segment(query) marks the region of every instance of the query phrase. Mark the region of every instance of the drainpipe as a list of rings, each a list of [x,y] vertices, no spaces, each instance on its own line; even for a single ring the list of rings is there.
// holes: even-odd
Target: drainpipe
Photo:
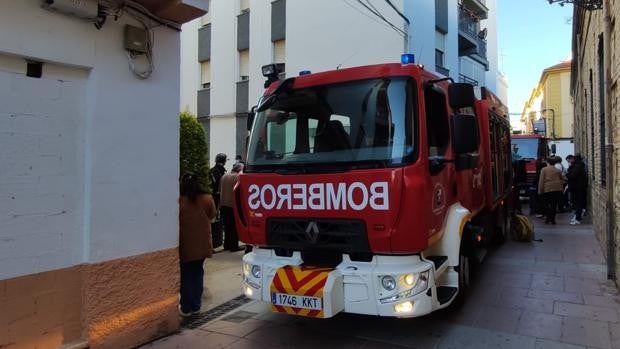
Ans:
[[[614,169],[614,132],[611,102],[611,87],[612,83],[611,76],[611,47],[610,43],[611,35],[611,17],[610,0],[604,0],[604,44],[605,98],[604,97],[605,107],[606,128],[605,132],[606,144],[606,158],[607,212],[607,219],[606,230],[608,250],[607,257],[607,277],[611,280],[616,280],[616,263],[615,214],[614,188],[615,186],[613,173]]]

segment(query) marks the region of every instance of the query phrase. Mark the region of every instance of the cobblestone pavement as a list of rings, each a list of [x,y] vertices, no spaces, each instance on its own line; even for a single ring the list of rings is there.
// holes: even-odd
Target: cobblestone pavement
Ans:
[[[589,225],[573,226],[568,225],[569,214],[559,215],[557,226],[544,225],[535,217],[537,238],[542,238],[543,242],[521,243],[511,241],[491,253],[478,272],[466,302],[460,309],[447,309],[422,318],[399,319],[343,314],[324,320],[295,317],[270,312],[264,304],[252,302],[235,309],[221,317],[192,330],[183,330],[179,333],[144,346],[149,349],[190,348],[443,348],[504,348],[527,349],[620,348],[620,297],[614,284],[606,280],[605,265],[600,246]]]

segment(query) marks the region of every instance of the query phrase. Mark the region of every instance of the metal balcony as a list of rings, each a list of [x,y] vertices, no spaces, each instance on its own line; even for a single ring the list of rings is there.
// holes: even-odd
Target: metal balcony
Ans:
[[[473,85],[474,86],[478,86],[478,81],[474,79],[463,74],[459,74],[459,82],[465,83],[469,83]]]
[[[469,56],[484,65],[488,70],[487,49],[487,43],[485,38],[481,36],[480,26],[479,21],[477,21],[466,12],[462,10],[459,13],[459,56]]]
[[[462,1],[462,7],[467,9],[472,12],[481,19],[487,19],[488,17],[488,9],[486,6],[486,0],[459,0]]]

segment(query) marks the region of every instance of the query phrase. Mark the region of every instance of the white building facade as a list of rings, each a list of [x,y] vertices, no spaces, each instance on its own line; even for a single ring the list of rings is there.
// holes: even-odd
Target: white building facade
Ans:
[[[210,158],[221,152],[231,156],[244,154],[247,112],[263,93],[264,78],[260,66],[271,63],[281,63],[285,76],[294,76],[305,69],[315,72],[362,65],[398,62],[403,51],[415,54],[417,62],[423,64],[426,68],[451,77],[456,81],[468,82],[497,91],[498,78],[496,15],[496,0],[393,0],[392,5],[411,22],[408,27],[409,41],[405,50],[405,37],[390,25],[405,31],[405,20],[384,0],[357,1],[352,0],[212,0],[210,4],[209,15],[184,25],[181,42],[182,50],[181,109],[195,113],[205,126],[210,145]]]
[[[72,14],[45,10],[40,0],[0,0],[0,160],[0,348],[55,348],[59,347],[130,348],[178,329],[178,224],[180,32],[170,27],[204,15],[208,3],[200,1],[137,1],[142,10],[130,14],[124,10],[117,21],[112,16],[95,28],[94,19],[78,18]],[[148,79],[136,78],[130,70],[123,39],[127,24],[139,29],[146,25],[153,31],[152,57],[155,67]],[[68,6],[90,6],[97,16],[97,0],[64,3]],[[169,23],[165,26],[145,19],[147,15]],[[140,60],[136,69],[144,69]]]

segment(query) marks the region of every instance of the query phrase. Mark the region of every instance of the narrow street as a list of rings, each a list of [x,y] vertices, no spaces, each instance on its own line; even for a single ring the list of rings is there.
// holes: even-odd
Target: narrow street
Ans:
[[[266,305],[250,302],[194,329],[184,329],[179,333],[142,347],[145,349],[194,348],[423,348],[571,348],[620,348],[620,303],[615,286],[606,280],[606,266],[600,246],[594,236],[590,225],[572,226],[568,224],[570,214],[560,214],[557,226],[545,225],[535,217],[536,237],[543,242],[522,243],[510,241],[490,254],[479,270],[464,306],[460,309],[449,309],[420,318],[410,319],[383,318],[350,314],[341,314],[331,319],[324,320],[296,317],[272,313]]]

